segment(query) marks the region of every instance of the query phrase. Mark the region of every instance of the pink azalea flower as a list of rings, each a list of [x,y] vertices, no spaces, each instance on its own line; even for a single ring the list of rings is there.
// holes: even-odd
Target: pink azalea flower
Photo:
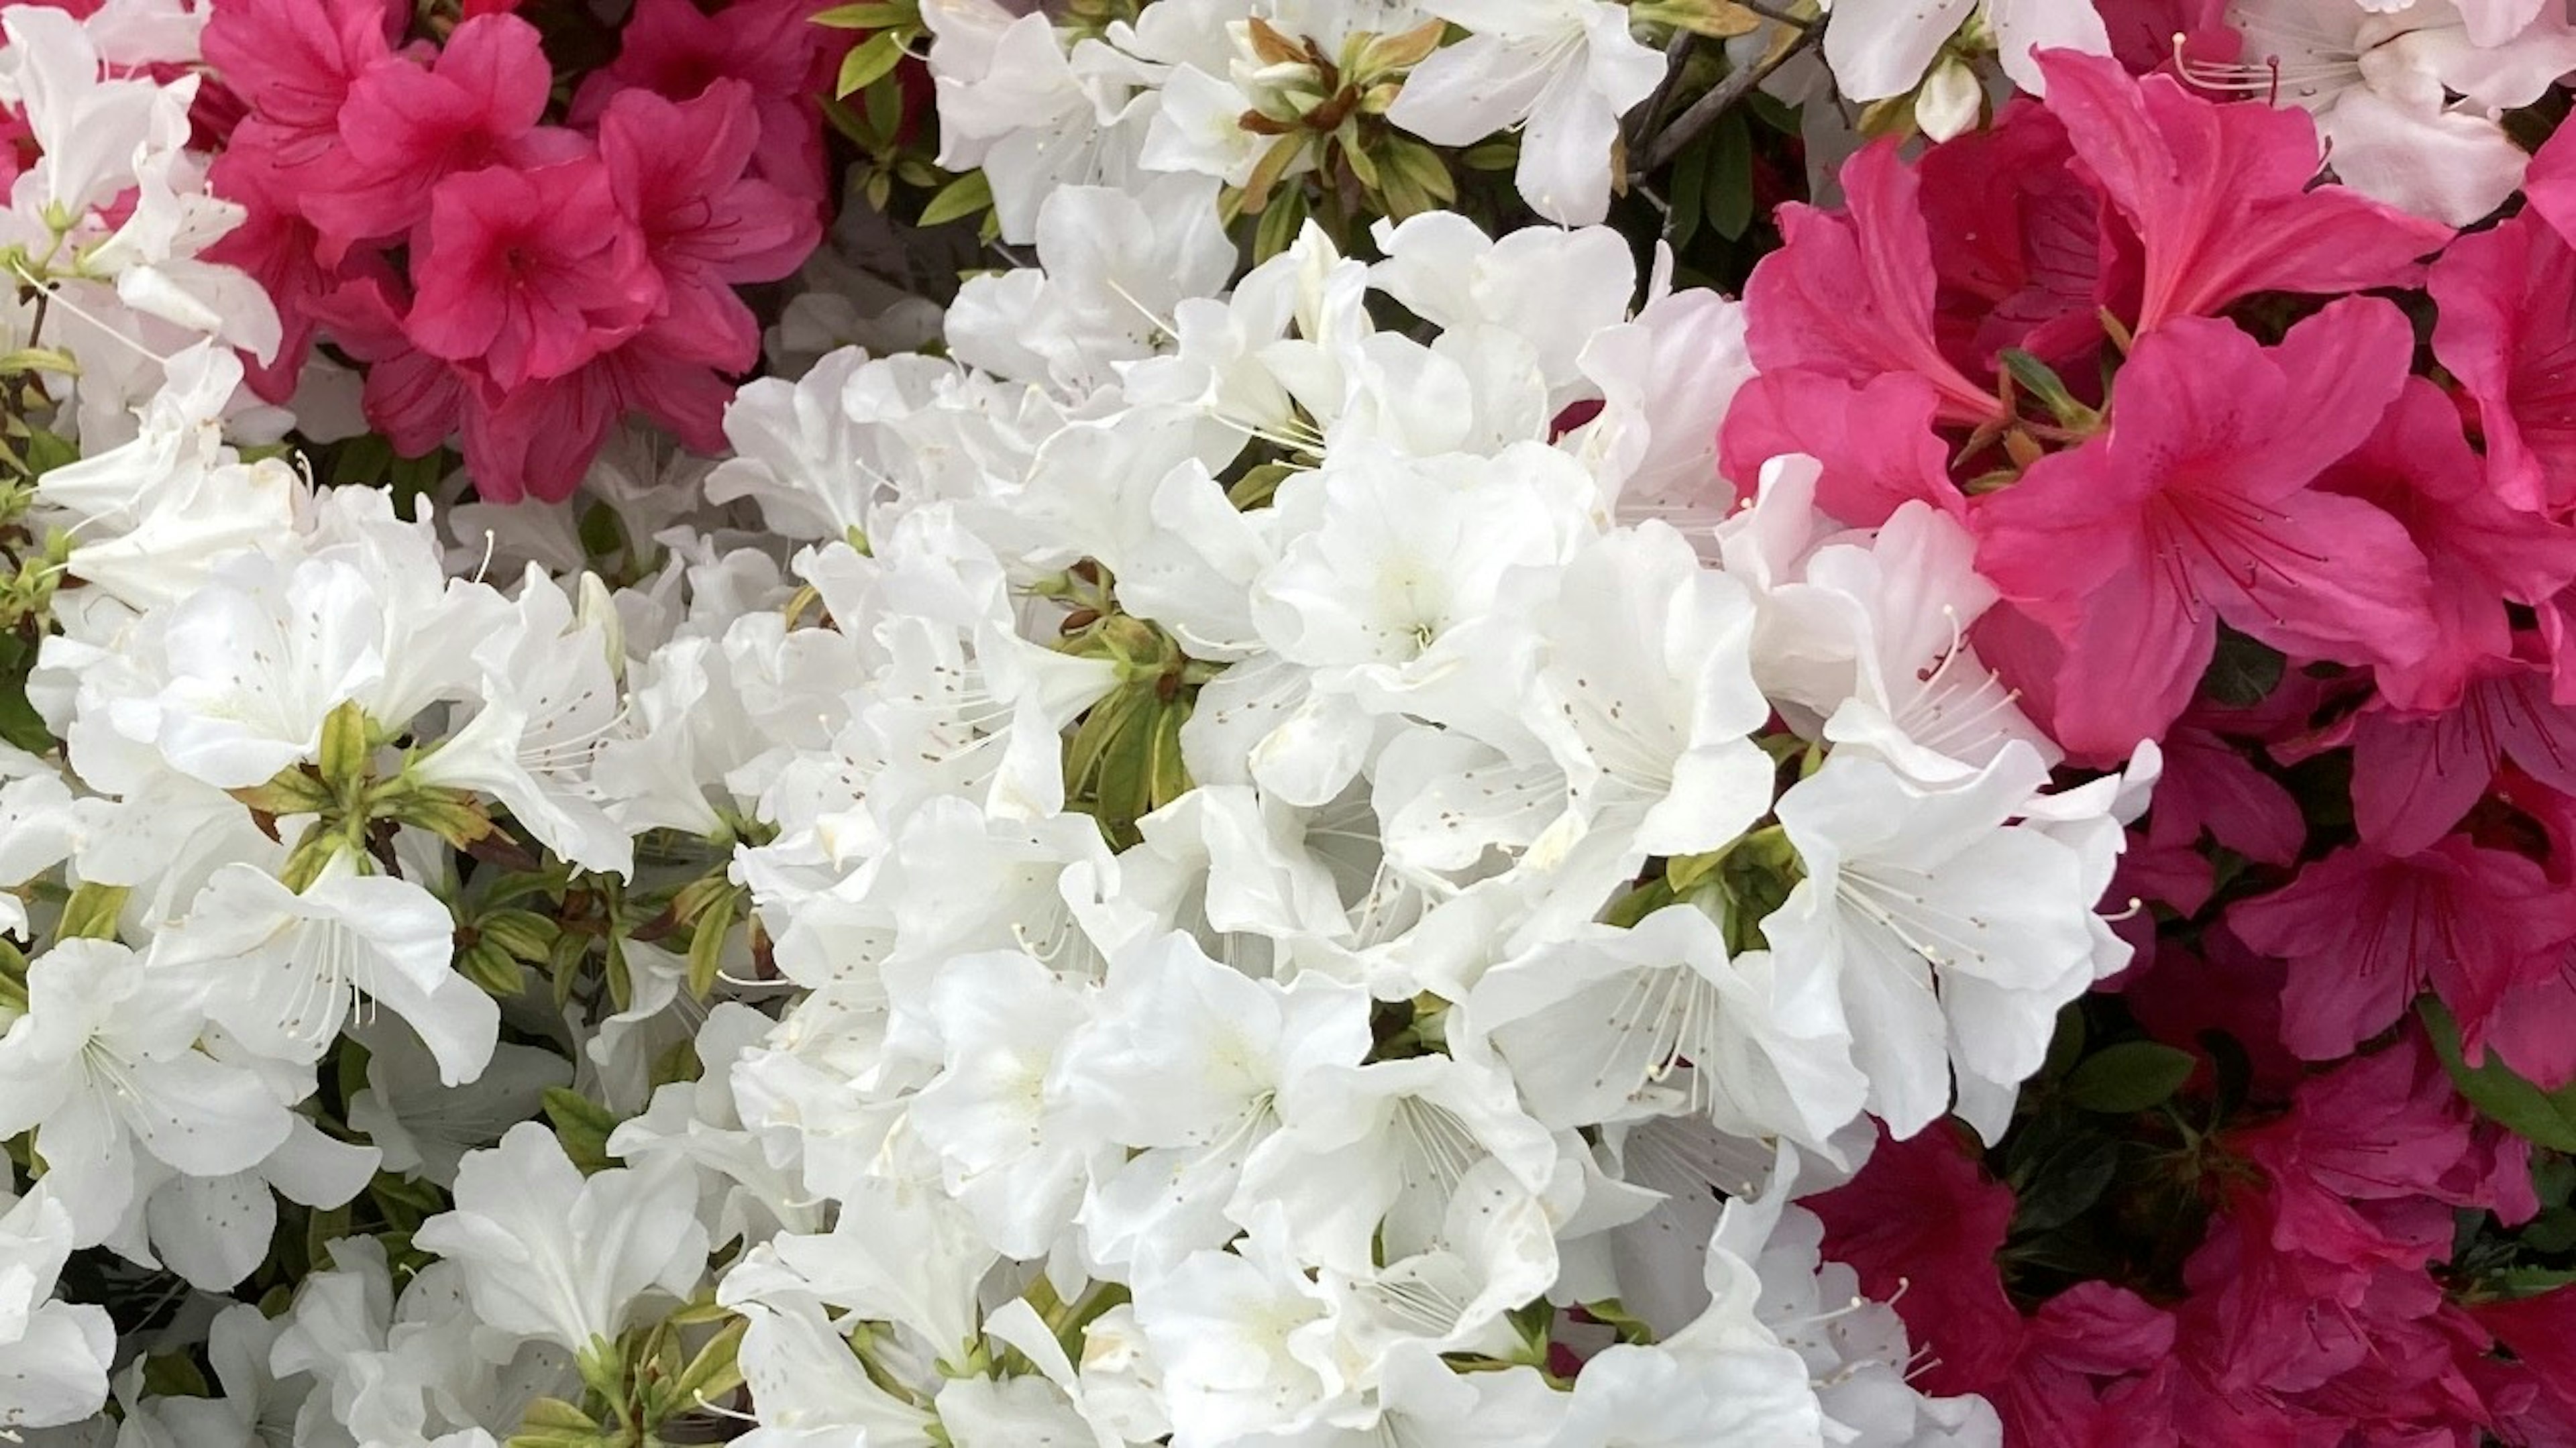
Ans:
[[[676,103],[648,91],[630,88],[612,99],[600,121],[599,146],[617,203],[645,238],[647,254],[663,280],[670,345],[702,360],[737,372],[758,359],[759,325],[732,284],[774,281],[793,273],[818,242],[821,228],[813,207],[771,184],[745,175],[760,138],[751,90],[741,82],[722,78],[693,99]]]
[[[2523,189],[2530,211],[2539,216],[2562,237],[2576,243],[2576,139],[2563,139],[2556,130],[2533,156],[2526,170]]]
[[[586,125],[604,114],[611,100],[624,89],[641,88],[675,101],[693,100],[715,81],[728,78],[745,83],[754,96],[761,139],[752,156],[752,173],[816,204],[828,193],[815,72],[818,55],[834,33],[809,22],[818,0],[742,0],[707,14],[689,0],[639,0],[620,34],[620,51],[610,64],[586,78],[575,95],[571,118]]]
[[[2283,1040],[2290,1050],[2308,1060],[2334,1060],[2397,1021],[2428,984],[2459,1018],[2467,1048],[2480,1059],[2487,1025],[2513,987],[2557,968],[2576,933],[2576,900],[2547,879],[2537,863],[2520,854],[2480,846],[2455,834],[2416,854],[2395,858],[2365,844],[2348,847],[2305,866],[2290,886],[2230,907],[2226,923],[2247,945],[2285,961],[2288,973],[2282,994]]]
[[[406,334],[424,353],[474,368],[502,391],[568,374],[639,331],[662,304],[663,288],[647,257],[645,236],[617,205],[608,168],[594,158],[525,171],[495,166],[450,176],[436,186],[427,221],[414,235],[413,266],[418,291],[405,323]]]
[[[2432,338],[2435,355],[2475,402],[2486,447],[2486,467],[2497,496],[2517,510],[2557,513],[2576,503],[2576,370],[2566,365],[2571,349],[2576,349],[2576,252],[2562,234],[2527,213],[2454,241],[2432,268],[2428,285],[2438,308]]]
[[[2354,1266],[2281,1244],[2267,1196],[2248,1192],[2233,1212],[2214,1221],[2209,1237],[2184,1267],[2191,1295],[2178,1311],[2177,1344],[2184,1371],[2176,1387],[2176,1422],[2184,1443],[2295,1447],[2311,1444],[2476,1447],[2489,1415],[2464,1367],[2485,1351],[2484,1334],[2444,1298],[2441,1287],[2421,1269],[2377,1264]]]
[[[2184,723],[2161,738],[2165,766],[2157,782],[2147,822],[2147,841],[2154,848],[2188,848],[2206,832],[2213,841],[2250,861],[2284,866],[2295,860],[2305,842],[2306,825],[2296,801],[2282,784],[2254,767],[2238,747],[2207,728]]]
[[[1828,515],[1860,528],[1882,525],[1904,502],[1920,499],[1956,516],[1964,515],[1965,499],[1949,479],[1945,448],[1931,426],[1940,401],[1929,382],[1911,373],[1886,373],[1860,386],[1818,371],[1793,370],[1756,375],[1739,389],[1720,429],[1720,472],[1738,481],[1741,496],[1752,497],[1764,462],[1784,454],[1803,453],[1820,463],[1814,501]]]
[[[2141,75],[2162,70],[2173,63],[2180,36],[2184,54],[2195,61],[2233,61],[2242,49],[2242,33],[2226,23],[2227,0],[2093,0],[2105,24],[2113,56],[2130,71]]]
[[[2228,1136],[2228,1145],[2268,1177],[2273,1245],[2343,1265],[2388,1264],[2417,1270],[2449,1254],[2456,1206],[2495,1209],[2509,1222],[2527,1219],[2535,1210],[2524,1151],[2495,1149],[2496,1131],[2485,1131],[2420,1036],[2411,1034],[2388,1047],[2301,1082],[2287,1114]]]
[[[1745,287],[1748,351],[1761,374],[1802,368],[1861,388],[1889,374],[1914,374],[1930,384],[1938,399],[1936,415],[1941,422],[1974,426],[2001,416],[1997,394],[1961,373],[1935,338],[1933,316],[1937,280],[1920,199],[1921,179],[1890,142],[1879,142],[1853,155],[1840,172],[1847,206],[1838,213],[1792,202],[1776,213],[1784,245],[1757,263]]]
[[[2444,709],[2456,702],[2479,670],[2512,654],[2514,645],[2507,604],[2542,605],[2576,579],[2576,531],[2507,506],[2490,486],[2487,470],[2466,442],[2457,410],[2434,383],[2411,377],[2371,438],[2318,479],[2319,489],[2362,499],[2399,519],[2429,562],[2436,643],[2414,664],[2381,666],[2376,675],[2381,695],[2404,709]]]
[[[2048,78],[2047,105],[2064,124],[2076,154],[2139,240],[2142,272],[2132,331],[2147,332],[2171,318],[2212,315],[2235,300],[2262,290],[2334,294],[2413,282],[2421,273],[2420,259],[2442,247],[2450,228],[2406,215],[2340,186],[2312,187],[2324,161],[2313,120],[2301,109],[2252,103],[2216,103],[2194,95],[2168,76],[2131,77],[2114,59],[2050,50],[2037,58]]]
[[[2507,1441],[2532,1445],[2576,1441],[2576,1286],[2563,1286],[2530,1297],[2470,1303],[2466,1308],[2468,1315],[2512,1352],[2527,1373],[2536,1401],[2521,1412],[2529,1427]],[[2552,1436],[2533,1436],[2535,1430]]]
[[[554,77],[534,27],[511,15],[490,15],[460,23],[429,67],[401,59],[380,59],[355,81],[338,115],[338,146],[310,163],[302,207],[325,238],[324,261],[335,264],[341,251],[354,242],[399,237],[428,216],[434,189],[450,175],[496,165],[526,169],[575,159],[589,148],[577,133],[538,125]]]
[[[2282,1045],[2282,990],[2287,971],[2278,959],[2252,951],[2219,919],[2202,930],[2199,953],[2168,942],[2161,946],[2150,971],[2123,979],[2120,989],[2129,1012],[2158,1040],[2185,1049],[2196,1049],[2203,1031],[2223,1032],[2245,1050],[2252,1068],[2251,1087],[2256,1097],[2284,1098],[2306,1072],[2305,1064]]]
[[[712,456],[725,450],[721,416],[734,391],[722,375],[690,354],[687,341],[673,338],[668,322],[658,322],[568,375],[519,387],[499,396],[480,395],[466,408],[463,437],[465,454],[480,495],[491,502],[516,502],[527,496],[558,503],[574,492],[610,431],[626,414],[640,412],[653,419],[693,451]]]
[[[2101,341],[2097,294],[2102,286],[2101,195],[2088,176],[2077,172],[2064,126],[2044,106],[2025,97],[2007,106],[1991,126],[1928,149],[1920,159],[1921,200],[1939,284],[1935,324],[1944,352],[1967,369],[1991,374],[2002,348],[2019,348],[2063,369]]]
[[[1854,1268],[1867,1295],[1893,1303],[1917,1348],[1929,1350],[1931,1361],[1913,1380],[1918,1388],[1937,1394],[1980,1392],[2001,1381],[2020,1352],[2025,1325],[2004,1290],[1997,1261],[2017,1205],[2012,1190],[1988,1177],[1961,1132],[1937,1123],[1902,1142],[1882,1138],[1854,1181],[1802,1202],[1824,1223],[1824,1256]]]
[[[384,435],[398,456],[420,458],[443,444],[457,430],[470,390],[470,378],[451,364],[425,354],[412,344],[403,327],[402,283],[379,258],[342,284],[317,305],[317,316],[339,348],[366,366],[362,406],[369,425]]]
[[[234,147],[215,155],[208,172],[210,190],[244,206],[244,221],[205,250],[204,260],[243,269],[257,281],[277,308],[282,338],[273,359],[264,364],[244,353],[247,385],[266,401],[283,404],[294,394],[317,329],[317,311],[336,283],[332,272],[318,262],[318,235],[294,207],[294,189],[274,165],[274,153],[259,147]]]
[[[2576,711],[2551,701],[2549,674],[2536,665],[2509,657],[2480,661],[2454,707],[2425,713],[2380,706],[2357,713],[2345,726],[2354,751],[2352,794],[2356,826],[2363,839],[2392,854],[2420,849],[2458,824],[2490,787],[2501,764],[2509,760],[2541,784],[2560,793],[2576,795]]]
[[[273,148],[276,164],[297,166],[337,143],[339,116],[358,77],[389,57],[409,8],[386,0],[227,0],[223,5],[207,7],[202,42],[204,59],[252,112],[252,119],[234,133],[234,146]]]
[[[2011,1443],[2048,1444],[2055,1448],[2181,1448],[2171,1423],[2171,1354],[2176,1340],[2172,1314],[2109,1282],[2087,1280],[2044,1302],[2028,1321],[2025,1346],[2009,1377],[1992,1397]]]
[[[2397,519],[2359,499],[2316,491],[2308,484],[2369,434],[2399,390],[2411,358],[2412,336],[2404,316],[2384,301],[2348,298],[2302,323],[2270,350],[2226,322],[2182,317],[2139,339],[2118,379],[2109,429],[2076,448],[2039,459],[2013,487],[1981,500],[1974,514],[1980,568],[2010,600],[2051,629],[2065,652],[2043,694],[2053,708],[2053,736],[2076,758],[2123,757],[2139,739],[2160,737],[2184,707],[2214,651],[2218,620],[2298,658],[2402,664],[2423,656],[2434,638],[2427,564]],[[1987,657],[2025,686],[2010,657]]]

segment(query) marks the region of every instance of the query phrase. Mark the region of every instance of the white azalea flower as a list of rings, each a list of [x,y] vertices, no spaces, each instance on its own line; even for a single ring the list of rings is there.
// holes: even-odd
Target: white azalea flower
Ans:
[[[153,1254],[168,1268],[206,1292],[232,1291],[261,1265],[272,1245],[278,1217],[275,1196],[280,1193],[299,1205],[326,1210],[345,1205],[369,1184],[381,1160],[374,1147],[350,1144],[327,1136],[304,1115],[294,1114],[286,1140],[252,1168],[222,1176],[169,1175],[148,1192],[141,1215]]]
[[[1107,1169],[1110,1143],[1072,1116],[1060,1060],[1068,1040],[1098,1009],[1085,988],[1057,976],[1033,958],[1014,952],[993,952],[956,958],[942,965],[925,1005],[945,1048],[942,1073],[911,1099],[910,1128],[938,1159],[941,1182],[974,1212],[980,1228],[1005,1252],[1022,1257],[1043,1256],[1075,1213],[1082,1189],[1094,1171]]]
[[[1171,1448],[1218,1448],[1250,1435],[1287,1433],[1310,1427],[1337,1403],[1347,1383],[1327,1290],[1310,1279],[1281,1239],[1281,1221],[1274,1211],[1232,1251],[1199,1251],[1137,1287],[1134,1317],[1160,1368],[1163,1396],[1172,1417]]]
[[[1097,1135],[1137,1151],[1123,1164],[1104,1172],[1082,1214],[1092,1253],[1101,1261],[1149,1270],[1194,1250],[1222,1246],[1237,1230],[1227,1213],[1246,1161],[1278,1127],[1280,1095],[1317,1070],[1357,1064],[1369,1047],[1369,1006],[1360,989],[1308,974],[1285,986],[1251,979],[1208,958],[1187,935],[1171,934],[1123,953],[1113,962],[1096,1021],[1060,1065],[1062,1089],[1070,1110]]]
[[[1369,1270],[1381,1249],[1391,1262],[1441,1245],[1451,1209],[1470,1175],[1521,1200],[1534,1203],[1556,1191],[1562,1178],[1559,1145],[1550,1131],[1522,1111],[1507,1074],[1469,1061],[1426,1056],[1364,1065],[1319,1064],[1298,1075],[1281,1100],[1281,1131],[1255,1147],[1245,1169],[1239,1214],[1248,1217],[1270,1202],[1282,1207],[1300,1255],[1347,1273]]]
[[[1989,1081],[2018,1081],[2037,1069],[2052,1031],[2056,1009],[2092,983],[2094,896],[2085,893],[2086,856],[2020,818],[2048,774],[2035,751],[2015,743],[1972,779],[1940,790],[1915,785],[1875,760],[1839,753],[1780,798],[1778,815],[1806,875],[1761,926],[1777,954],[1825,974],[1839,988],[1856,1061],[1869,1079],[1869,1107],[1899,1136],[1911,1135],[1949,1106],[1951,1054]],[[2008,1012],[1993,995],[1954,1005],[1957,993],[2015,992]]]
[[[2106,55],[2111,47],[2102,20],[2090,4],[2068,4],[2055,0],[1835,0],[1829,7],[1823,50],[1839,91],[1855,100],[1875,100],[1904,94],[1923,82],[1941,49],[1971,17],[1983,23],[2006,73],[2020,88],[2036,94],[2045,92],[2045,80],[2033,58],[2034,51],[2059,47]]]
[[[1633,842],[1633,851],[1674,856],[1706,852],[1727,843],[1767,812],[1773,763],[1750,738],[1772,711],[1755,684],[1749,655],[1757,615],[1743,588],[1725,575],[1704,568],[1683,536],[1665,524],[1652,522],[1604,536],[1566,563],[1537,626],[1541,651],[1534,713],[1593,828]]]
[[[644,1300],[655,1294],[685,1299],[706,1270],[707,1236],[696,1220],[696,1187],[687,1169],[667,1159],[583,1177],[546,1126],[531,1122],[514,1127],[492,1150],[469,1153],[458,1168],[454,1210],[429,1218],[414,1235],[415,1244],[456,1264],[475,1316],[497,1328],[579,1352],[620,1335]]]
[[[74,1424],[99,1410],[108,1395],[108,1369],[116,1344],[116,1332],[105,1307],[54,1300],[57,1279],[74,1245],[75,1219],[49,1183],[41,1181],[29,1194],[0,1208],[0,1381],[11,1389],[0,1401],[0,1431]]]
[[[1729,957],[1718,925],[1694,905],[1658,909],[1629,930],[1598,928],[1485,974],[1465,1004],[1469,1026],[1506,1062],[1538,1120],[1559,1127],[1683,1111],[1704,1115],[1723,1131],[1746,1136],[1784,1135],[1818,1147],[1859,1110],[1867,1084],[1853,1063],[1854,1043],[1833,997],[1833,978],[1822,960],[1786,949]]]
[[[33,960],[27,973],[28,1009],[0,1035],[0,1138],[33,1128],[52,1195],[70,1214],[82,1246],[112,1235],[135,1202],[141,1152],[181,1173],[218,1178],[256,1165],[288,1137],[289,1111],[258,1076],[195,1049],[206,1019],[192,992],[166,975],[148,970],[133,951],[113,941],[78,939],[61,942]]]
[[[538,1115],[544,1089],[571,1084],[573,1065],[554,1051],[506,1042],[496,1045],[490,1061],[473,1082],[450,1085],[441,1080],[438,1060],[412,1031],[380,1024],[353,1033],[368,1049],[366,1086],[350,1099],[347,1121],[383,1153],[383,1169],[399,1174],[415,1174],[442,1187],[451,1187],[464,1154],[496,1144],[511,1126]]]
[[[354,1011],[380,1006],[405,1020],[430,1048],[445,1084],[460,1085],[479,1076],[494,1050],[501,1013],[489,995],[453,969],[455,921],[444,904],[420,886],[398,878],[354,874],[343,856],[300,894],[248,864],[218,869],[181,924],[156,939],[152,964],[201,985],[209,1014],[253,1049],[285,1060],[312,1062],[331,1046]]]
[[[1523,133],[1516,180],[1523,198],[1544,218],[1565,225],[1594,224],[1607,214],[1614,148],[1620,119],[1654,90],[1666,74],[1664,57],[1632,36],[1626,7],[1597,0],[1437,0],[1423,8],[1471,32],[1467,38],[1436,53],[1414,69],[1387,115],[1390,122],[1437,144],[1463,147],[1515,126]]]
[[[2336,178],[2369,196],[2454,226],[2467,226],[2492,213],[2520,186],[2529,158],[2499,124],[2502,113],[2531,103],[2576,65],[2576,28],[2563,7],[2520,6],[2516,20],[2499,5],[2455,5],[2452,0],[2357,4],[2352,0],[2233,0],[2226,17],[2244,36],[2240,59],[2231,63],[2189,62],[2185,77],[2201,87],[2305,109],[2316,116]]]

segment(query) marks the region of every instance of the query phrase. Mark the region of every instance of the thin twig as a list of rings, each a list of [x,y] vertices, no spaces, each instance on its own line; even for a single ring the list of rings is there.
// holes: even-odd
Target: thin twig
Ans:
[[[1821,18],[1801,16],[1774,8],[1758,0],[1733,0],[1737,6],[1756,15],[1803,31],[1811,29],[1821,24]]]
[[[1790,59],[1814,42],[1821,32],[1809,28],[1760,63],[1732,73],[1696,101],[1654,138],[1637,170],[1641,174],[1659,169]]]
[[[1667,71],[1638,116],[1635,134],[1641,136],[1655,134],[1671,101],[1672,94],[1689,62],[1697,41],[1696,33],[1686,29],[1675,30],[1666,49]]]

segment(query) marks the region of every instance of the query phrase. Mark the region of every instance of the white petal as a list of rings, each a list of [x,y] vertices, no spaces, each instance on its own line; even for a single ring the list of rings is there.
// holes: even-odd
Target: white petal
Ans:
[[[2353,189],[2411,213],[2460,227],[2492,214],[2521,183],[2529,158],[2494,121],[2455,111],[2426,111],[2395,103],[2364,87],[2347,92],[2325,119],[2324,129],[2332,144],[2330,158],[2336,176]]]
[[[1837,0],[1827,21],[1823,50],[1841,94],[1853,100],[1876,100],[1904,94],[1921,81],[1934,56],[1965,20],[1975,0]],[[2039,0],[2067,8],[2080,8],[2063,0]]]
[[[2005,73],[2020,87],[2034,94],[2045,93],[2045,80],[2033,58],[2035,50],[2070,49],[2101,56],[2110,53],[2108,33],[2095,5],[2064,0],[1985,0],[1986,11]]]
[[[1387,114],[1388,122],[1438,145],[1469,145],[1506,129],[1530,113],[1554,73],[1545,50],[1488,35],[1473,35],[1455,45],[1442,49],[1412,71]]]

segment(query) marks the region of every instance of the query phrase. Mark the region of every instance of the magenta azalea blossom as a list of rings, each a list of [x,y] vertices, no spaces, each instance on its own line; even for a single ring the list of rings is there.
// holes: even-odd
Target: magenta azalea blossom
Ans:
[[[2456,701],[2481,669],[2514,653],[2510,604],[2545,605],[2576,579],[2576,530],[2507,505],[2463,435],[2458,411],[2433,383],[2412,377],[2371,438],[2319,478],[2319,489],[2362,499],[2398,518],[2428,559],[2437,642],[2422,658],[2406,665],[2382,665],[2376,678],[2382,696],[2405,709],[2441,709]]]
[[[2074,449],[2042,458],[2013,486],[1984,500],[1974,515],[1981,571],[2061,642],[2065,655],[2050,685],[2056,738],[2073,754],[2118,757],[2140,739],[2158,737],[2182,711],[2213,652],[2220,621],[2298,658],[2404,664],[2422,657],[2436,639],[2427,562],[2398,519],[2360,499],[2315,490],[2317,476],[2369,435],[2400,389],[2412,344],[2405,318],[2389,304],[2357,298],[2332,305],[2268,350],[2229,323],[2185,317],[2141,338],[2119,376],[2108,430]]]
[[[2141,276],[2132,327],[2144,333],[2171,318],[2212,315],[2236,299],[2261,291],[2335,293],[2406,283],[2422,275],[2420,261],[2450,239],[2450,228],[2404,214],[2339,186],[2312,187],[2325,160],[2312,120],[2297,108],[2212,103],[2165,76],[2130,77],[2114,60],[2055,50],[2039,57],[2049,78],[2048,105],[2063,123],[2079,160],[2139,239]]]
[[[2456,834],[2410,856],[2391,856],[2366,845],[2348,847],[2304,867],[2291,886],[2230,908],[2227,922],[2246,943],[2289,963],[2283,1002],[2283,1039],[2293,1052],[2309,1060],[2337,1059],[2397,1021],[2417,994],[2429,986],[2452,1008],[2472,1049],[2478,1048],[2486,1022],[2516,985],[2555,969],[2576,929],[2576,905],[2525,856],[2482,847]]]
[[[619,207],[644,236],[648,256],[663,280],[668,330],[681,352],[739,372],[757,357],[759,325],[733,284],[774,281],[792,272],[813,249],[821,231],[812,206],[770,183],[745,175],[760,138],[752,93],[739,81],[719,80],[694,99],[676,103],[644,90],[621,91],[601,117],[599,146]]]
[[[300,205],[325,237],[324,260],[334,263],[350,243],[398,238],[430,214],[434,187],[451,175],[493,165],[528,167],[571,160],[588,149],[578,134],[538,124],[548,99],[549,72],[535,28],[511,15],[474,18],[459,26],[432,64],[425,66],[400,58],[380,59],[357,78],[340,110],[338,144],[311,163]]]
[[[1839,214],[1796,203],[1781,208],[1778,218],[1785,245],[1756,266],[1746,287],[1750,356],[1764,374],[1796,368],[1818,372],[1859,388],[1892,373],[1918,375],[1935,389],[1939,421],[1975,425],[2001,417],[2001,405],[1993,389],[1968,378],[1944,353],[1934,334],[1935,270],[1920,200],[1921,180],[1890,143],[1877,143],[1854,155],[1841,170],[1847,208]]]
[[[582,160],[526,172],[498,166],[450,177],[436,188],[428,220],[415,244],[419,289],[404,327],[423,352],[454,362],[472,363],[499,389],[563,376],[639,331],[663,303],[663,285],[647,259],[645,238],[617,205],[608,169],[596,160]]]
[[[1739,390],[1720,432],[1720,467],[1726,475],[1745,480],[1741,493],[1750,497],[1764,461],[1785,454],[1808,454],[1822,466],[1816,484],[1816,504],[1832,517],[1859,526],[1877,526],[1908,501],[1926,501],[1953,515],[1963,515],[1967,501],[1948,478],[1946,451],[1932,424],[1941,402],[1930,383],[1917,374],[1891,371],[1860,385],[1818,371],[1792,370],[1755,376]]]
[[[2561,233],[2528,214],[2456,240],[2431,270],[2429,288],[2438,308],[2433,334],[2434,353],[2475,402],[2486,445],[2486,464],[2497,498],[2523,512],[2559,511],[2576,502],[2576,348],[2576,251]]]

